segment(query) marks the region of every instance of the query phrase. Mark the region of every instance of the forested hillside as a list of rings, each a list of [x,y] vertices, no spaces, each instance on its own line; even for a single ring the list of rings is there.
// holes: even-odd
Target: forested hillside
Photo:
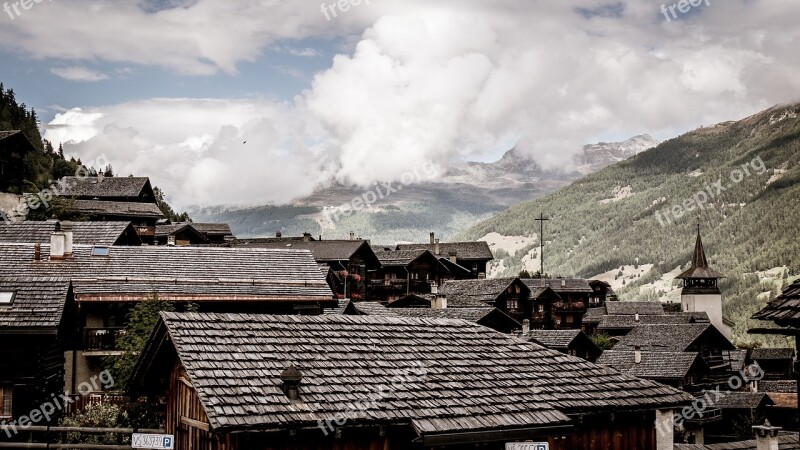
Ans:
[[[800,243],[797,239],[800,210],[797,205],[800,194],[800,105],[776,107],[738,122],[729,122],[691,132],[663,143],[655,148],[584,178],[552,194],[516,206],[464,232],[461,238],[478,239],[494,232],[507,237],[529,237],[525,247],[514,252],[499,251],[503,273],[513,274],[523,268],[523,258],[538,259],[538,223],[534,220],[541,212],[550,217],[545,233],[545,271],[553,275],[572,275],[589,277],[630,266],[636,266],[635,273],[619,271],[626,279],[620,292],[623,298],[665,298],[673,285],[668,279],[666,289],[651,289],[663,275],[689,263],[698,221],[701,225],[707,253],[713,265],[728,276],[722,284],[726,314],[737,323],[736,338],[742,341],[749,339],[745,334],[749,316],[768,300],[768,290],[773,294],[793,276],[800,274]],[[787,267],[773,279],[758,273],[782,266]]]

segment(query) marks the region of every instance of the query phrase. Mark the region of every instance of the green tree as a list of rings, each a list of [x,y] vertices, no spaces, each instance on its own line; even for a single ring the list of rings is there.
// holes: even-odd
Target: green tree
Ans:
[[[126,386],[129,381],[139,357],[159,318],[160,313],[174,311],[175,307],[174,303],[160,300],[157,292],[153,292],[150,296],[138,303],[128,312],[126,332],[119,338],[118,349],[123,353],[118,356],[109,356],[104,359],[105,366],[109,369],[118,387]]]
[[[593,342],[603,351],[608,350],[612,348],[614,344],[611,338],[608,334],[602,333],[596,333],[590,337]]]

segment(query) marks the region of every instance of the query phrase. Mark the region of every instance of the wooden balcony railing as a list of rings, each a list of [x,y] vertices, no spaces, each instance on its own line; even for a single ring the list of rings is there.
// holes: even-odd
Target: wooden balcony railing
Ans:
[[[125,334],[125,328],[119,327],[112,327],[108,328],[86,328],[84,331],[84,351],[111,351],[118,350],[118,341],[120,337]]]

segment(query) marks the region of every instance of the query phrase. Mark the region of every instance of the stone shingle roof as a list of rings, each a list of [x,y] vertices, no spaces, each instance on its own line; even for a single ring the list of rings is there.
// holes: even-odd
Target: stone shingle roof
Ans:
[[[778,393],[782,393],[797,394],[797,380],[760,380],[758,383],[758,388],[759,392]]]
[[[583,332],[578,329],[566,329],[562,330],[531,330],[523,337],[528,338],[543,346],[551,349],[566,350],[573,341]]]
[[[626,302],[618,301],[614,302],[607,302],[605,306],[608,315],[634,315],[638,313],[640,316],[645,315],[663,315],[665,314],[662,303],[656,301],[650,302]]]
[[[68,279],[40,277],[36,278],[22,277],[5,277],[0,277],[0,292],[13,293],[13,299],[10,305],[0,304],[0,333],[22,328],[37,328],[44,333],[48,329],[57,329],[61,321],[70,288],[70,283]]]
[[[480,241],[466,242],[442,243],[439,244],[439,252],[438,256],[447,258],[454,253],[459,260],[492,260],[494,257],[487,242]],[[401,244],[396,246],[398,250],[407,250],[422,249],[430,251],[435,254],[436,244]]]
[[[105,198],[134,197],[139,197],[146,189],[149,184],[149,178],[145,177],[105,177],[101,180],[96,177],[64,177],[58,185],[60,190],[59,194],[65,196],[87,198],[96,198],[101,200]]]
[[[285,249],[298,249],[309,250],[314,256],[315,260],[327,262],[344,261],[348,260],[364,246],[369,247],[369,244],[363,240],[333,240],[313,241],[305,242],[301,240],[297,241],[286,241],[252,242],[245,239],[237,243],[237,247],[254,248]]]
[[[602,307],[595,307],[593,308],[588,308],[582,319],[582,323],[587,324],[593,323],[596,324],[600,322],[606,314],[606,309]]]
[[[574,292],[589,293],[594,292],[587,279],[574,279],[559,278],[555,279],[520,279],[531,291],[536,291],[545,287],[549,287],[558,293],[565,292]]]
[[[787,288],[764,308],[751,317],[754,319],[774,321],[781,326],[792,326],[796,327],[800,326],[800,279]]]
[[[332,301],[332,293],[323,275],[309,252],[298,250],[239,249],[202,247],[178,248],[162,246],[111,247],[108,256],[91,256],[92,246],[74,246],[74,257],[59,261],[49,261],[49,245],[42,245],[43,261],[34,261],[34,246],[27,244],[0,244],[0,273],[16,276],[26,276],[32,273],[71,279],[76,298],[80,301],[138,301],[157,291],[162,299],[178,301],[228,300],[249,301]]]
[[[312,316],[288,316],[194,313],[164,313],[158,329],[141,358],[134,380],[142,380],[141,367],[146,367],[168,334],[209,419],[212,431],[256,429],[265,430],[292,427],[317,427],[317,422],[347,411],[347,405],[370,397],[393,378],[421,366],[422,377],[392,388],[384,399],[353,413],[349,424],[410,424],[421,434],[565,424],[569,414],[627,410],[646,410],[689,403],[692,396],[650,381],[638,379],[460,320],[334,315]],[[280,389],[280,374],[290,363],[303,374],[299,389],[299,402],[291,403]],[[564,379],[581,380],[574,383],[564,383]]]
[[[71,210],[79,213],[93,215],[107,215],[123,217],[146,217],[160,219],[164,218],[164,215],[155,203],[122,202],[112,201],[86,200],[73,200]]]
[[[755,440],[748,440],[746,441],[740,441],[705,445],[699,444],[674,444],[674,450],[757,450],[757,445]],[[779,450],[796,450],[800,449],[800,444],[797,433],[778,435],[779,446]]]
[[[723,278],[724,275],[711,268],[708,263],[700,235],[699,224],[698,227],[698,232],[696,240],[696,244],[691,265],[689,269],[677,276],[676,279],[684,279]]]
[[[715,407],[722,409],[756,409],[762,405],[762,401],[766,403],[766,405],[770,405],[774,403],[765,392],[761,392],[725,391],[723,395],[718,398],[714,395],[715,403]],[[700,395],[706,392],[704,390]]]
[[[453,280],[446,282],[443,286],[439,288],[439,294],[446,296],[448,308],[475,307],[484,307],[494,303],[499,296],[510,286],[515,282],[516,278],[498,278],[495,279]]]
[[[106,222],[73,222],[73,243],[77,245],[93,245],[110,246],[115,245],[132,226],[130,222],[119,222],[110,221]],[[49,243],[51,235],[55,228],[55,221],[22,221],[18,222],[0,222],[0,242],[17,243]]]
[[[751,359],[756,360],[776,360],[793,359],[795,355],[795,350],[791,348],[757,348],[752,350],[751,355]]]
[[[381,264],[385,266],[406,266],[422,256],[428,252],[422,249],[416,250],[387,250],[383,248],[374,247],[373,249]],[[430,252],[431,257],[435,258],[435,256]]]
[[[680,379],[686,376],[691,368],[697,362],[703,364],[698,352],[649,352],[645,351],[641,353],[641,362],[637,364],[635,360],[635,352],[629,351],[606,350],[600,356],[596,363],[609,366],[623,373],[643,378],[665,380]]]
[[[387,310],[394,312],[399,316],[414,317],[422,317],[465,320],[469,322],[477,323],[492,314],[502,314],[510,321],[517,322],[498,309],[490,307],[480,307],[478,308],[447,308],[443,309],[421,308],[392,308]],[[522,326],[517,323],[518,328]]]
[[[703,312],[697,313],[682,313],[655,315],[644,315],[640,314],[637,322],[635,315],[607,315],[603,316],[598,325],[598,329],[631,329],[638,325],[657,324],[677,324],[700,323],[710,323],[707,313]]]
[[[706,332],[720,334],[711,324],[655,324],[653,325],[643,325],[635,327],[627,334],[614,346],[614,350],[627,350],[632,351],[637,345],[644,351],[671,352],[684,352]],[[729,343],[729,348],[722,348],[722,350],[734,349],[733,345]]]
[[[232,231],[229,224],[223,223],[195,223],[191,223],[193,228],[204,234],[212,236],[216,235],[219,236],[229,236],[233,235]]]

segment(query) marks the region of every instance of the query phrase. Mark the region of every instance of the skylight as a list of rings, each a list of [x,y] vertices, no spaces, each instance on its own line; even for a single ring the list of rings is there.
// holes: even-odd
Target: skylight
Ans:
[[[110,247],[96,246],[94,247],[93,247],[91,252],[91,256],[109,256],[110,254]]]
[[[14,298],[14,292],[0,292],[0,306],[5,305],[10,305],[12,302]]]

